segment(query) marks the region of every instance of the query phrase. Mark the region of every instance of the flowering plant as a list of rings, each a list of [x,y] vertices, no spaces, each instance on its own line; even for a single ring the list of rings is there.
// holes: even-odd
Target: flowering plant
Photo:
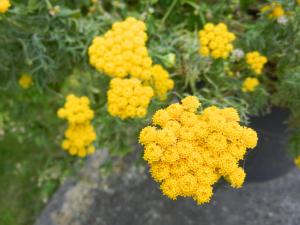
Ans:
[[[243,160],[246,149],[256,147],[256,133],[249,128],[249,117],[269,113],[274,106],[284,107],[290,111],[289,126],[291,130],[289,149],[292,157],[299,166],[300,148],[300,74],[299,59],[300,6],[297,0],[275,1],[231,1],[227,5],[223,0],[219,2],[186,0],[170,1],[159,0],[130,2],[126,1],[56,1],[52,0],[38,1],[0,0],[0,103],[0,136],[11,132],[21,140],[32,140],[45,149],[66,149],[68,154],[60,150],[52,154],[53,158],[65,159],[72,155],[84,158],[103,146],[109,148],[112,160],[116,155],[122,156],[133,150],[132,146],[139,140],[145,146],[144,159],[150,164],[152,177],[159,182],[164,193],[174,199],[178,196],[190,196],[200,203],[208,202],[212,194],[212,186],[222,175],[234,187],[240,187],[244,181],[245,173],[238,165],[238,160]],[[202,107],[198,113],[199,99]],[[68,128],[64,122],[58,118],[67,120]],[[152,121],[154,126],[145,128]]]

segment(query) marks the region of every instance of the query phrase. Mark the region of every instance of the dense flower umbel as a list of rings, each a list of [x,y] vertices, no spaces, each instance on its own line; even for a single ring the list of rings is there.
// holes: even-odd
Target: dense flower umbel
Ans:
[[[0,13],[4,13],[7,12],[11,5],[9,0],[0,0]]]
[[[250,128],[239,126],[239,116],[235,109],[231,108],[220,109],[214,106],[206,108],[201,114],[195,114],[200,104],[197,98],[193,96],[189,96],[182,100],[181,104],[177,103],[171,105],[165,109],[158,110],[153,117],[153,124],[157,126],[149,126],[143,129],[140,134],[140,143],[144,145],[144,158],[149,164],[151,168],[150,172],[152,176],[160,185],[162,192],[170,198],[175,200],[178,196],[191,197],[199,204],[209,202],[213,192],[213,186],[219,179],[222,175],[235,189],[241,187],[244,181],[246,175],[243,169],[238,165],[239,161],[243,159],[247,148],[254,148],[257,143],[257,133]]]
[[[259,80],[257,78],[253,78],[249,77],[245,79],[243,83],[242,90],[244,92],[251,92],[255,91],[255,90],[259,84]]]
[[[28,89],[29,87],[33,85],[32,77],[31,76],[26,74],[22,74],[19,80],[19,85],[24,89]]]
[[[204,29],[200,31],[199,32],[199,36],[200,46],[199,53],[204,56],[211,56],[214,58],[222,58],[226,59],[229,55],[233,48],[232,42],[235,40],[235,35],[227,30],[227,26],[223,23],[218,23],[220,24],[215,25],[211,23],[207,23],[204,27]]]
[[[125,79],[117,78],[113,78],[110,83],[110,88],[108,92],[108,112],[113,116],[117,116],[122,119],[138,117],[144,117],[147,113],[147,109],[151,99],[153,97],[154,93],[152,88],[148,86],[142,86],[141,81],[136,78]]]
[[[151,68],[152,80],[154,89],[156,94],[161,100],[165,100],[167,96],[166,95],[168,91],[173,89],[174,85],[174,84],[173,80],[169,78],[169,73],[160,65],[155,65]]]
[[[146,46],[147,37],[146,30],[146,26],[144,22],[131,17],[130,17],[123,21],[114,23],[111,30],[107,32],[101,37],[99,36],[94,39],[92,44],[89,48],[89,55],[90,63],[98,70],[112,77],[126,78],[127,77],[134,77],[140,79],[145,84],[152,86],[159,99],[164,100],[166,99],[166,95],[169,90],[173,89],[174,83],[169,74],[161,65],[152,65],[152,60],[148,53]]]
[[[254,51],[246,54],[246,61],[247,63],[250,67],[257,75],[261,74],[264,67],[265,63],[267,63],[267,59],[266,57],[261,55],[259,52],[255,51]]]
[[[294,161],[297,167],[300,168],[300,156],[299,156],[295,158]]]
[[[117,22],[113,24],[112,29],[107,32],[101,37],[99,36],[94,39],[92,44],[89,48],[90,63],[98,70],[112,77],[125,77],[129,75],[140,78],[144,80],[149,80],[151,77],[151,71],[152,61],[148,54],[148,51],[146,47],[147,35],[145,31],[146,27],[144,22],[131,17],[122,22]]]
[[[62,148],[68,151],[72,155],[77,155],[80,157],[84,157],[95,152],[95,148],[91,143],[96,140],[96,134],[93,127],[90,122],[94,118],[94,114],[93,110],[91,110],[89,106],[90,102],[88,98],[84,96],[85,97],[77,97],[74,95],[70,95],[66,97],[66,102],[63,108],[60,108],[57,113],[59,118],[66,119],[69,123],[68,129],[65,132],[65,139],[62,144]]]

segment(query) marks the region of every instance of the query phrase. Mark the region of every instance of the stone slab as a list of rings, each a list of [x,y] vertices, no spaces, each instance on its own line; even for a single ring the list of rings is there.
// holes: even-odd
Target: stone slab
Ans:
[[[172,201],[162,195],[158,185],[148,176],[148,169],[144,166],[137,166],[130,159],[117,165],[110,176],[104,177],[97,173],[94,166],[88,174],[93,174],[89,181],[85,178],[76,182],[67,183],[59,190],[60,194],[55,195],[35,225],[159,225],[241,225],[300,225],[300,170],[294,168],[281,177],[262,183],[246,183],[242,189],[233,189],[227,184],[222,184],[216,189],[210,204],[198,205],[192,200],[182,198],[176,201]]]

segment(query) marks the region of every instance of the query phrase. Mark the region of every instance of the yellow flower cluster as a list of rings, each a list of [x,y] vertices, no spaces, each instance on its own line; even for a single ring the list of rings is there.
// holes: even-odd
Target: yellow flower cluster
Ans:
[[[91,143],[96,140],[96,134],[92,125],[91,126],[91,121],[94,117],[94,112],[89,108],[90,103],[89,99],[85,96],[81,97],[77,97],[71,94],[67,96],[66,101],[64,107],[59,109],[57,113],[59,118],[67,120],[69,124],[68,128],[65,132],[65,139],[62,144],[62,148],[68,151],[72,155],[77,155],[80,157],[84,157],[95,152],[95,147]]]
[[[259,84],[259,80],[257,78],[253,78],[249,77],[245,79],[243,83],[242,90],[244,92],[251,92],[255,91],[255,90]]]
[[[95,67],[98,71],[103,72],[112,77],[125,77],[129,75],[145,80],[149,80],[151,78],[151,74],[150,70],[152,65],[152,61],[148,54],[148,51],[146,47],[147,35],[145,31],[146,29],[144,22],[131,17],[122,22],[117,22],[113,24],[112,29],[105,33],[103,37],[99,36],[94,39],[92,44],[89,49],[90,64]]]
[[[261,74],[265,64],[267,63],[267,59],[266,57],[261,55],[259,52],[255,51],[254,52],[250,52],[246,54],[246,61],[247,63],[250,67],[257,75]]]
[[[0,0],[0,13],[4,13],[8,11],[8,10],[11,6],[10,1],[8,0]]]
[[[92,44],[89,48],[89,54],[90,64],[100,71],[112,77],[124,79],[124,81],[117,79],[113,81],[108,94],[109,98],[108,100],[109,104],[108,109],[111,115],[118,116],[122,118],[144,117],[147,112],[147,108],[151,98],[153,97],[153,89],[157,97],[162,100],[166,100],[166,95],[169,90],[173,89],[174,83],[169,74],[161,65],[153,65],[152,60],[148,53],[146,46],[147,36],[145,23],[129,16],[125,21],[114,23],[111,30],[108,31],[102,36],[95,37]],[[145,96],[137,96],[140,90],[146,90],[148,94]],[[128,75],[131,78],[138,78],[141,82],[139,82],[135,79],[125,79]],[[125,98],[126,102],[118,101]],[[147,88],[141,84],[150,86]],[[127,95],[132,92],[135,95]],[[136,103],[140,100],[143,103]],[[128,85],[128,87],[120,85]],[[116,87],[112,90],[112,86]]]
[[[199,53],[203,56],[211,56],[216,59],[218,58],[222,58],[226,59],[229,55],[233,49],[233,47],[232,43],[235,39],[236,38],[234,34],[228,31],[227,27],[224,23],[220,23],[216,25],[215,25],[211,23],[207,23],[204,27],[204,29],[200,31],[199,32],[199,36],[200,46]]]
[[[119,78],[113,78],[110,83],[110,88],[108,92],[108,112],[113,116],[117,116],[122,119],[138,117],[143,117],[146,115],[148,106],[152,97],[154,95],[152,87],[142,85],[140,80],[136,78],[123,79]]]
[[[170,90],[172,90],[174,86],[174,82],[173,80],[169,78],[169,73],[160,65],[154,65],[151,69],[152,78],[153,86],[155,90],[155,92],[159,99],[164,100],[167,98],[166,93]]]
[[[22,74],[19,80],[19,84],[23,89],[27,89],[31,86],[33,85],[32,77],[31,76],[26,74]]]
[[[300,6],[300,0],[297,0],[297,2]]]
[[[176,103],[171,105],[165,109],[158,110],[153,117],[153,124],[156,126],[149,126],[143,129],[140,134],[140,142],[144,147],[144,159],[149,163],[151,175],[157,182],[161,183],[160,187],[163,193],[170,198],[175,200],[178,196],[191,197],[199,204],[209,202],[213,192],[213,186],[222,176],[235,188],[241,187],[244,181],[246,175],[243,169],[239,165],[239,161],[243,159],[247,148],[254,148],[257,143],[257,135],[254,130],[239,125],[239,116],[236,110],[232,108],[220,109],[214,106],[206,108],[201,114],[197,114],[196,111],[200,104],[197,98],[192,95],[183,99],[180,104]]]
[[[294,161],[295,165],[300,169],[300,156],[299,156],[295,158]]]
[[[269,18],[273,18],[276,19],[285,15],[286,14],[285,11],[280,3],[273,3],[266,5],[262,7],[260,11],[263,13],[267,13],[269,17]]]

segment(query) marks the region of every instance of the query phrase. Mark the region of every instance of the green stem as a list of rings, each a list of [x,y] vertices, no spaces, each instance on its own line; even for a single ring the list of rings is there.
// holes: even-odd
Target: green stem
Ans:
[[[199,14],[201,21],[201,22],[203,26],[206,22],[203,12],[200,10],[200,6],[197,4],[193,2],[187,2],[185,3],[189,5],[199,12]]]
[[[50,9],[53,7],[50,1],[48,0],[46,0],[47,8]]]
[[[168,10],[162,19],[161,23],[163,26],[165,22],[168,17],[175,6],[178,0],[173,0],[173,1]]]

